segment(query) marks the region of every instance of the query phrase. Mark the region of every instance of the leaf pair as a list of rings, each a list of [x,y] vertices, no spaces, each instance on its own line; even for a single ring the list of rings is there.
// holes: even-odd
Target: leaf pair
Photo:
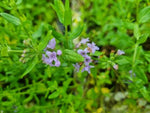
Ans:
[[[72,16],[70,7],[69,0],[66,0],[65,4],[65,8],[63,2],[60,0],[54,0],[54,4],[51,4],[52,7],[56,12],[60,22],[66,26],[69,25],[71,25],[72,21]]]

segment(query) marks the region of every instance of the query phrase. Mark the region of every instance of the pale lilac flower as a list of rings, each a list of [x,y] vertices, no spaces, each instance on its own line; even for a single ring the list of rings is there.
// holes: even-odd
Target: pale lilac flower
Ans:
[[[79,43],[75,45],[75,48],[79,48],[81,44]]]
[[[116,64],[114,64],[113,67],[115,70],[118,70],[118,65]]]
[[[82,70],[82,72],[87,71],[90,75],[91,71],[90,73],[90,68],[94,68],[94,66],[86,65]]]
[[[80,42],[80,44],[87,44],[85,43],[89,42],[89,38],[85,38],[87,39],[83,38]]]
[[[88,51],[94,53],[95,53],[96,50],[100,50],[99,49],[95,44],[93,41],[92,43],[88,43],[87,45],[90,50]]]
[[[50,62],[55,61],[57,60],[56,53],[57,52],[50,52],[50,54],[48,56],[50,60]]]
[[[87,48],[83,50],[80,49],[76,52],[79,52],[77,53],[83,56],[84,58],[86,56],[88,52]]]
[[[91,57],[87,55],[84,57],[84,61],[85,65],[89,65],[90,62],[92,62]]]
[[[26,52],[26,50],[23,50],[24,55]]]
[[[55,61],[55,66],[58,67],[60,66],[60,61],[58,60]]]
[[[47,51],[45,52],[47,56],[50,56],[51,52],[49,51]]]
[[[54,38],[50,40],[47,46],[47,48],[54,49],[56,44],[55,38]]]
[[[77,72],[79,72],[80,66],[77,62],[76,64],[73,64],[73,65],[75,68]]]
[[[57,50],[57,55],[61,55],[62,53],[62,51],[61,50]]]
[[[25,54],[22,54],[21,57],[25,57]]]
[[[125,54],[125,52],[121,50],[118,50],[117,53],[117,55],[121,55]]]
[[[131,77],[136,77],[136,74],[132,72],[134,71],[130,70],[129,73]]]
[[[42,54],[42,57],[43,63],[49,64],[50,62],[49,58],[46,57],[45,54]]]

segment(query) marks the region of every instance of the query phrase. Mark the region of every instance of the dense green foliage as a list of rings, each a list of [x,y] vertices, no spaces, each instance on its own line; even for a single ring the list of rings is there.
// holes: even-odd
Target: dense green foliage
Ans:
[[[150,0],[67,0],[1,0],[0,3],[0,112],[3,113],[82,113],[148,113],[150,110],[150,58]],[[77,54],[76,45],[81,39],[89,37],[90,42],[95,42],[100,49],[91,55],[93,60],[92,64],[95,68],[91,68],[91,73],[81,71],[77,72],[72,64],[85,61],[81,55]],[[60,49],[63,52],[59,59],[61,63],[60,67],[52,67],[43,63],[42,58],[44,50],[48,43],[53,37],[56,39],[56,50]],[[122,50],[126,54],[119,55],[117,50]]]

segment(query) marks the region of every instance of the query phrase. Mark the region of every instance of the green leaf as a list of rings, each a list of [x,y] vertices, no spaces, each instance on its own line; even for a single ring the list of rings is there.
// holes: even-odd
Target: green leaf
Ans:
[[[98,51],[94,51],[96,52],[91,54],[94,56],[99,56],[103,55],[103,53]]]
[[[21,4],[23,0],[17,0],[16,5],[17,5]]]
[[[39,51],[40,51],[44,50],[50,39],[50,38],[52,31],[49,31],[46,37],[44,38],[43,39],[40,43],[38,47]]]
[[[64,20],[64,24],[65,26],[70,25],[71,25],[72,21],[72,16],[70,7],[69,0],[66,0],[65,3],[65,7]]]
[[[2,47],[1,52],[1,56],[5,56],[4,57],[8,56],[8,48],[6,47]]]
[[[150,64],[148,64],[148,71],[150,74]]]
[[[150,19],[150,6],[146,7],[139,12],[139,23],[145,23],[149,21]]]
[[[145,70],[137,66],[135,69],[136,76],[141,79],[144,83],[148,83],[148,80],[146,75],[144,71]]]
[[[57,40],[65,42],[64,41],[64,39],[62,38],[64,38],[62,34],[58,33],[51,25],[49,25],[49,29],[52,30],[52,34]]]
[[[72,33],[70,34],[70,38],[73,39],[77,38],[82,32],[84,27],[84,25],[79,25],[78,27],[74,29]]]
[[[149,93],[146,88],[147,87],[142,87],[140,90],[141,93],[146,100],[150,102],[150,97]]]
[[[141,34],[140,35],[139,25],[135,23],[134,28],[134,36],[138,41],[139,39],[139,38]]]
[[[116,60],[116,63],[120,65],[123,65],[131,63],[125,58],[121,58],[123,59]]]
[[[0,15],[4,18],[9,22],[15,25],[20,25],[21,23],[20,19],[7,13],[0,13]]]
[[[72,21],[72,17],[71,10],[65,10],[64,23],[65,26],[70,25],[71,25]]]
[[[150,63],[150,54],[144,54],[146,60]]]
[[[68,42],[65,43],[66,45],[65,44],[66,48],[71,49],[73,49],[74,46],[73,41],[72,39],[69,39]],[[67,45],[67,43],[68,43],[68,44]],[[68,47],[67,48],[67,46],[68,46]]]
[[[37,63],[38,61],[38,56],[35,56],[33,60],[30,64],[28,68],[26,70],[21,76],[21,78],[22,78],[32,70]]]
[[[139,43],[137,44],[141,44],[145,42],[146,42],[147,39],[149,35],[147,34],[145,34],[141,36],[137,42]]]
[[[32,36],[35,40],[36,39],[42,36],[43,31],[44,27],[44,23],[41,23],[41,24],[37,31],[32,34]]]
[[[51,95],[50,94],[48,98],[51,99],[53,99],[59,96],[60,92],[58,91],[53,92]]]
[[[67,49],[63,51],[63,58],[68,61],[72,62],[76,62],[74,63],[79,62],[83,62],[84,60],[84,59],[81,55],[77,53],[72,50],[69,50]]]
[[[35,85],[36,86],[32,88],[34,89],[31,88],[31,90],[32,90],[36,91],[36,93],[44,93],[48,90],[47,89],[44,83],[39,83]]]
[[[32,100],[33,98],[33,94],[32,94],[24,100],[23,101],[24,105],[25,104]]]
[[[63,23],[64,23],[64,14],[65,10],[64,5],[61,0],[54,0],[54,4],[55,5],[51,4],[52,7],[56,12],[60,22]]]

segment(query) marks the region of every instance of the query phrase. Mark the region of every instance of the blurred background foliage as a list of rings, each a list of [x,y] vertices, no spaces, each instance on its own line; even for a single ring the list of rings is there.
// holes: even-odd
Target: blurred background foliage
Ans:
[[[41,59],[38,59],[37,63],[33,69],[29,73],[22,77],[21,76],[29,66],[32,66],[32,62],[36,53],[33,52],[44,37],[53,37],[49,32],[48,24],[52,26],[59,32],[63,34],[65,29],[64,27],[59,21],[55,11],[51,6],[54,0],[0,0],[0,13],[7,13],[13,15],[21,20],[21,25],[15,25],[9,22],[0,15],[0,48],[1,52],[0,57],[0,113],[14,113],[12,112],[20,113],[149,113],[150,109],[150,87],[149,83],[150,79],[150,40],[149,36],[150,26],[150,10],[147,10],[150,4],[150,0],[72,0],[70,1],[72,12],[72,28],[74,28],[81,24],[85,24],[83,32],[76,40],[89,37],[91,41],[95,42],[100,48],[101,54],[96,55],[100,59],[94,64],[96,67],[91,70],[91,74],[86,73],[76,73],[73,66],[68,66],[64,63],[60,68],[50,67],[43,64]],[[19,61],[23,50],[30,50],[24,62],[23,63]],[[120,56],[116,56],[116,51],[119,49],[125,51],[125,55]],[[59,40],[58,42],[57,48],[61,48],[62,44]],[[118,64],[118,71],[113,68],[114,64]],[[132,69],[133,73],[129,73]]]

